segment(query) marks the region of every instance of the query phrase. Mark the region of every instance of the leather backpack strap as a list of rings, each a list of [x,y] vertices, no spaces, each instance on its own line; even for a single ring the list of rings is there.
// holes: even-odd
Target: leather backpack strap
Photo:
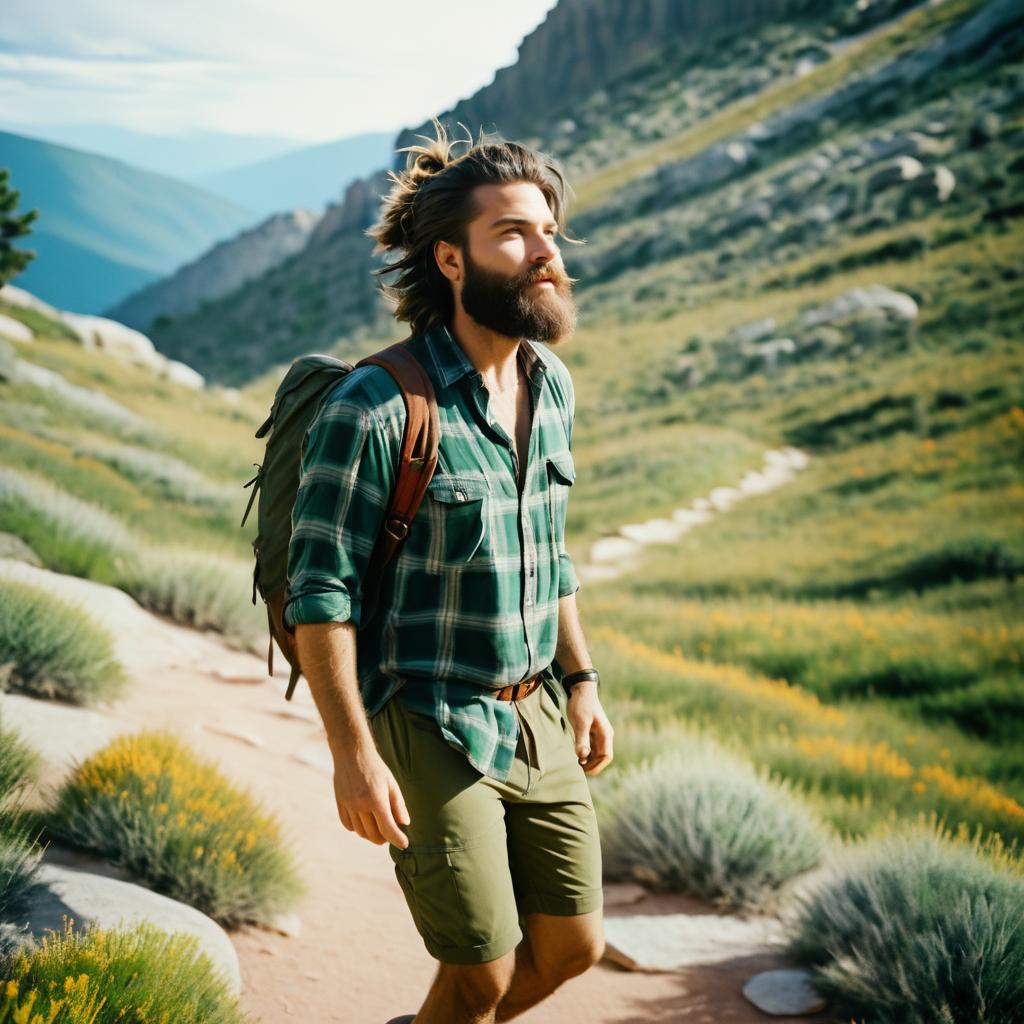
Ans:
[[[391,374],[401,388],[406,410],[406,424],[403,436],[395,484],[388,510],[368,567],[364,590],[374,602],[384,568],[393,557],[407,534],[435,470],[440,432],[435,392],[431,380],[421,365],[406,347],[407,338],[361,360],[355,366],[370,364],[381,366]]]

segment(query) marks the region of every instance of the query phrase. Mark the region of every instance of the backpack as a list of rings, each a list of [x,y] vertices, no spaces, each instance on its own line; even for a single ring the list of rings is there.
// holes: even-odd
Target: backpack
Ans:
[[[288,550],[292,531],[292,511],[297,493],[307,430],[331,389],[356,367],[368,364],[379,365],[391,373],[401,389],[407,411],[395,482],[387,512],[363,582],[365,608],[373,608],[362,628],[374,617],[376,600],[384,568],[397,551],[408,532],[436,466],[439,435],[437,406],[433,386],[426,372],[406,347],[407,338],[353,364],[327,355],[313,354],[295,358],[278,387],[269,415],[254,436],[267,439],[263,463],[255,465],[258,473],[243,486],[253,486],[240,526],[244,526],[258,492],[257,535],[253,541],[254,557],[252,603],[258,591],[266,606],[269,632],[268,675],[273,676],[273,653],[275,641],[292,668],[285,697],[290,701],[301,670],[293,636],[284,628],[283,611],[287,589]]]

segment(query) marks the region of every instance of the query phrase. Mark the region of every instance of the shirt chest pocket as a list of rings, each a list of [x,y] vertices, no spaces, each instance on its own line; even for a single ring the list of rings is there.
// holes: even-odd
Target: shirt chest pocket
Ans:
[[[427,530],[424,538],[426,571],[436,573],[460,569],[476,555],[485,537],[488,512],[489,483],[482,475],[437,473],[430,480],[421,509],[425,514]]]
[[[564,535],[569,490],[575,479],[575,470],[572,456],[569,450],[555,452],[547,456],[546,461],[547,473],[549,521],[552,538],[559,543]]]

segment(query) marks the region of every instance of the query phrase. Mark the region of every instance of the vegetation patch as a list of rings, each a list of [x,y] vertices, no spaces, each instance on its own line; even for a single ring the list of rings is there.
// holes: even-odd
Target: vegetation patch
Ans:
[[[273,815],[260,807],[251,795],[228,780],[212,762],[201,760],[173,733],[148,731],[118,738],[80,765],[65,783],[47,820],[48,831],[73,845],[95,851],[128,870],[152,888],[199,909],[228,927],[250,922],[265,924],[289,907],[304,889],[292,854]]]
[[[39,755],[26,744],[14,730],[6,727],[0,721],[0,921],[7,919],[23,902],[34,886],[36,872],[41,854],[30,818],[23,810],[22,795],[24,788],[37,777],[40,765]],[[8,938],[5,931],[0,937],[0,956],[4,955]]]
[[[1024,1001],[1024,879],[995,844],[957,842],[944,832],[908,832],[865,844],[842,857],[833,876],[799,901],[789,952],[797,961],[814,968],[817,988],[833,1002],[837,1016],[886,1024],[934,1024],[939,1021],[974,1021],[986,1024],[1014,1024]]]
[[[825,833],[805,804],[784,785],[774,782],[708,741],[694,736],[681,753],[664,755],[626,772],[613,788],[603,791],[597,801],[603,821],[601,832],[606,875],[613,878],[631,878],[660,888],[689,893],[731,908],[764,909],[774,904],[784,883],[821,862],[826,846]]]
[[[122,691],[128,680],[125,670],[117,658],[112,636],[79,607],[34,586],[9,579],[0,579],[0,689],[14,690],[38,697],[54,698],[80,704],[111,699]]]
[[[206,954],[200,952],[197,937],[183,933],[169,934],[144,921],[128,929],[109,930],[96,927],[77,933],[68,920],[64,933],[46,933],[38,948],[22,951],[0,970],[0,1024],[114,1024],[118,1022],[148,1022],[152,1024],[244,1024],[247,1019],[231,989]]]

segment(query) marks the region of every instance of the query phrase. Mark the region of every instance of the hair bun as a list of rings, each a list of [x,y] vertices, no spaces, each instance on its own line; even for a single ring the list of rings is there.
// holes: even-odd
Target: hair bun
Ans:
[[[445,166],[445,162],[435,153],[420,153],[417,157],[415,163],[417,170],[431,174],[436,174],[443,170]]]

